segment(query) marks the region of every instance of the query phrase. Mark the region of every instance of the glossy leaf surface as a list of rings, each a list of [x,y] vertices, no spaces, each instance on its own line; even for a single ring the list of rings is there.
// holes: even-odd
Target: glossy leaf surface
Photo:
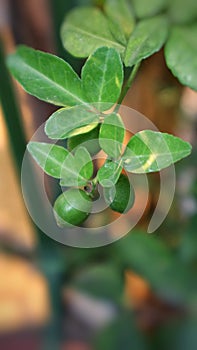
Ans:
[[[123,53],[125,49],[123,45],[117,42],[110,31],[109,24],[107,19],[100,10],[94,7],[78,7],[71,11],[65,19],[61,29],[61,35],[63,44],[66,49],[73,55],[79,57],[87,57],[91,54],[98,48],[102,46],[112,47],[116,49],[118,52]]]
[[[150,56],[154,53],[160,50],[167,38],[168,30],[168,23],[165,16],[158,16],[152,18],[143,20],[138,23],[131,35],[128,43],[125,55],[124,61],[126,66],[132,66],[138,63],[142,60]]]
[[[123,80],[123,68],[121,59],[119,53],[114,49],[105,47],[101,47],[94,52],[88,59],[85,64],[82,70],[82,82],[83,88],[88,98],[88,102],[92,103],[96,102],[96,107],[102,111],[108,109],[116,103],[120,94],[122,86]]]
[[[8,67],[13,75],[28,93],[40,99],[58,106],[72,106],[85,103],[85,97],[81,85],[81,81],[70,65],[63,60],[51,54],[46,53],[24,46],[19,46],[16,52],[8,57],[8,62],[7,60]]]
[[[60,146],[55,145],[47,143],[37,142],[30,142],[27,146],[27,148],[30,153],[39,166],[43,169],[45,173],[55,178],[60,178],[61,176],[62,167],[65,160],[69,153],[66,149]]]
[[[141,173],[146,173],[159,171],[167,167],[181,159],[187,156],[191,153],[191,145],[179,138],[165,133],[157,132],[149,130],[144,130],[134,135],[130,140],[123,155],[124,167],[127,171],[140,174]]]
[[[93,165],[91,157],[89,153],[86,149],[85,147],[79,147],[78,149],[77,147],[75,154],[69,153],[64,162],[62,168],[60,185],[63,186],[82,186],[87,184],[87,180],[88,180],[92,177],[93,173]]]
[[[98,138],[99,136],[100,124],[98,124],[97,127],[86,133],[80,134],[72,137],[67,140],[67,146],[69,151],[76,150],[74,149],[80,146],[80,145],[84,147],[88,150],[91,155],[93,155],[97,154],[100,150],[101,149],[99,143]]]
[[[122,170],[122,167],[121,162],[114,162],[108,159],[107,159],[103,166],[100,168],[97,174],[99,183],[104,187],[110,187],[114,185],[115,185],[119,178]]]
[[[104,121],[100,128],[99,141],[101,147],[104,151],[106,154],[115,159],[119,158],[121,154],[122,150],[122,145],[124,138],[125,132],[124,125],[121,118],[118,114],[112,113],[104,118]]]
[[[91,157],[88,151],[83,147],[79,147],[76,151],[74,155],[70,153],[63,147],[51,144],[39,142],[30,142],[27,147],[29,151],[39,166],[43,169],[45,173],[55,178],[62,179],[60,183],[64,186],[77,186],[85,185],[92,175],[93,173],[93,165]]]
[[[96,127],[99,121],[99,114],[95,114],[91,109],[88,110],[87,108],[80,106],[69,108],[63,108],[52,114],[45,124],[45,132],[49,138],[54,139],[65,139],[72,136],[88,132]]]

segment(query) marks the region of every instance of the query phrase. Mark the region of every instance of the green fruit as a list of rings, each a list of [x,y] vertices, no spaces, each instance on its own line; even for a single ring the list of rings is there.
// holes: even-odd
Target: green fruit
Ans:
[[[80,189],[73,188],[66,191],[61,194],[56,200],[54,204],[54,215],[58,226],[63,227],[73,225],[79,225],[86,220],[90,213],[92,208],[92,201],[88,194],[84,191]]]
[[[91,155],[93,155],[97,154],[100,150],[99,140],[98,142],[99,135],[100,123],[97,127],[90,131],[84,134],[74,136],[68,139],[67,143],[67,147],[69,151],[71,151],[80,145],[84,146],[88,150]]]
[[[134,190],[132,186],[129,181],[128,177],[126,175],[122,174],[121,174],[115,186],[107,188],[104,188],[104,196],[107,203],[110,207],[113,210],[120,213],[125,213],[129,211],[133,205],[134,204],[135,196]]]

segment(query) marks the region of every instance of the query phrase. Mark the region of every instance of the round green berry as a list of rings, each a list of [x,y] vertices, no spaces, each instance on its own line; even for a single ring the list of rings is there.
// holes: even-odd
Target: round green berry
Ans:
[[[133,205],[134,204],[135,196],[134,190],[127,176],[123,174],[121,174],[118,181],[117,182],[113,187],[104,188],[104,196],[107,203],[110,207],[113,210],[120,213],[125,213],[129,211]]]
[[[66,191],[61,194],[56,200],[54,204],[54,215],[58,226],[62,227],[74,225],[78,226],[86,220],[90,213],[92,208],[92,201],[89,195],[84,191],[80,189],[73,188]]]

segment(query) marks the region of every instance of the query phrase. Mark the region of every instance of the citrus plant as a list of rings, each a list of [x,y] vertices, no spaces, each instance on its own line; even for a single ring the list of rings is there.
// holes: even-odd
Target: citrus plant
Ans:
[[[61,29],[61,35],[64,47],[75,57],[87,58],[79,76],[67,62],[57,56],[32,49],[25,46],[19,46],[16,52],[8,57],[8,67],[13,75],[28,93],[42,100],[60,107],[57,111],[50,116],[45,125],[45,134],[56,143],[29,142],[27,148],[39,166],[49,175],[60,180],[60,185],[67,188],[56,200],[54,206],[54,215],[59,226],[80,225],[88,216],[91,211],[92,203],[97,195],[97,186],[103,187],[104,198],[111,209],[121,213],[127,212],[133,205],[135,196],[134,191],[124,172],[139,174],[157,172],[189,155],[191,151],[191,145],[179,138],[169,134],[150,130],[143,130],[132,136],[125,147],[125,127],[119,111],[122,101],[132,83],[142,60],[150,56],[165,46],[166,63],[176,77],[184,84],[197,90],[195,50],[194,43],[197,31],[194,15],[196,8],[196,1],[190,0],[190,7],[181,0],[169,2],[165,0],[150,0],[148,9],[145,0],[106,0],[102,8],[93,7],[77,7],[67,15]],[[98,169],[94,169],[93,158],[101,149],[105,154],[105,163]],[[67,140],[67,148],[56,144],[59,140]],[[179,2],[185,10],[180,13],[176,11]],[[130,71],[129,77],[125,74],[126,69]]]

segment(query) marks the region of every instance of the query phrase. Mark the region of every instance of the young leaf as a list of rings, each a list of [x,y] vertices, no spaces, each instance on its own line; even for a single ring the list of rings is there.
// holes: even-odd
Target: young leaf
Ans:
[[[114,27],[110,26],[112,33],[116,39],[118,41],[119,41],[124,44],[126,43],[127,39],[130,35],[134,27],[135,22],[132,7],[130,2],[126,0],[106,0],[104,6],[104,8],[105,12],[114,25]]]
[[[121,154],[122,150],[122,144],[124,139],[125,131],[124,125],[120,116],[114,113],[111,114],[106,116],[102,125],[101,125],[99,137],[99,142],[101,147],[104,151],[106,154],[115,159],[119,158]]]
[[[166,62],[169,68],[172,72],[179,80],[183,85],[186,85],[195,90],[197,90],[197,43],[196,39],[197,37],[197,24],[186,27],[174,27],[168,40],[165,49],[165,54]]]
[[[122,171],[122,165],[120,161],[119,162],[115,162],[111,160],[107,159],[103,166],[100,168],[97,175],[98,175],[98,180],[102,187],[111,187],[114,185],[115,185],[119,178]]]
[[[61,35],[63,44],[66,50],[68,50],[73,56],[82,57],[87,57],[99,47],[104,46],[115,48],[119,53],[123,53],[125,49],[123,45],[117,42],[111,33],[109,28],[109,24],[106,17],[102,13],[100,10],[94,7],[78,7],[71,11],[66,17],[61,29]]]
[[[116,103],[120,94],[122,86],[123,80],[123,69],[122,62],[120,56],[114,48],[101,47],[94,52],[88,59],[85,64],[82,70],[82,85],[83,87],[89,102],[97,102],[96,107],[102,111],[111,107]]]
[[[87,184],[87,180],[90,179],[93,173],[93,165],[91,157],[88,151],[83,147],[78,148],[74,155],[70,153],[63,147],[51,144],[38,142],[31,142],[27,146],[28,150],[35,160],[39,166],[43,169],[45,173],[53,177],[58,179],[63,178],[61,181],[61,185],[66,186],[82,186]]]
[[[161,11],[166,8],[168,4],[168,0],[149,0],[148,3],[148,7],[147,4],[147,0],[133,0],[133,4],[135,13],[138,18],[142,18],[156,15],[157,14]],[[173,2],[174,0],[170,1]]]
[[[84,104],[85,98],[81,85],[81,81],[70,65],[63,60],[53,55],[32,49],[25,46],[19,46],[16,52],[8,57],[7,63],[10,70],[13,75],[28,93],[44,101],[60,106],[72,106],[82,104]]]
[[[167,167],[183,158],[187,156],[191,153],[191,145],[179,138],[166,133],[157,132],[149,130],[144,130],[134,135],[130,140],[127,146],[124,154],[122,158],[125,170],[135,173],[147,173],[159,171]]]
[[[54,139],[65,139],[72,136],[80,134],[85,133],[95,128],[99,121],[99,114],[96,114],[90,110],[85,107],[81,106],[77,106],[69,108],[64,108],[60,109],[51,115],[47,121],[45,125],[45,132],[49,138]]]
[[[60,185],[63,186],[82,186],[87,184],[88,180],[92,177],[93,173],[93,165],[91,157],[89,153],[86,149],[85,147],[78,147],[74,155],[71,153],[67,156],[64,163],[63,164],[62,168]]]
[[[45,173],[55,178],[60,178],[61,176],[62,166],[65,160],[69,153],[65,148],[52,144],[37,142],[30,142],[27,146],[28,150],[39,166],[43,169]]]
[[[124,61],[126,66],[132,66],[138,63],[142,60],[150,56],[154,53],[160,50],[166,40],[168,33],[168,22],[165,16],[159,16],[143,20],[138,23],[135,28],[129,40],[125,55]]]

